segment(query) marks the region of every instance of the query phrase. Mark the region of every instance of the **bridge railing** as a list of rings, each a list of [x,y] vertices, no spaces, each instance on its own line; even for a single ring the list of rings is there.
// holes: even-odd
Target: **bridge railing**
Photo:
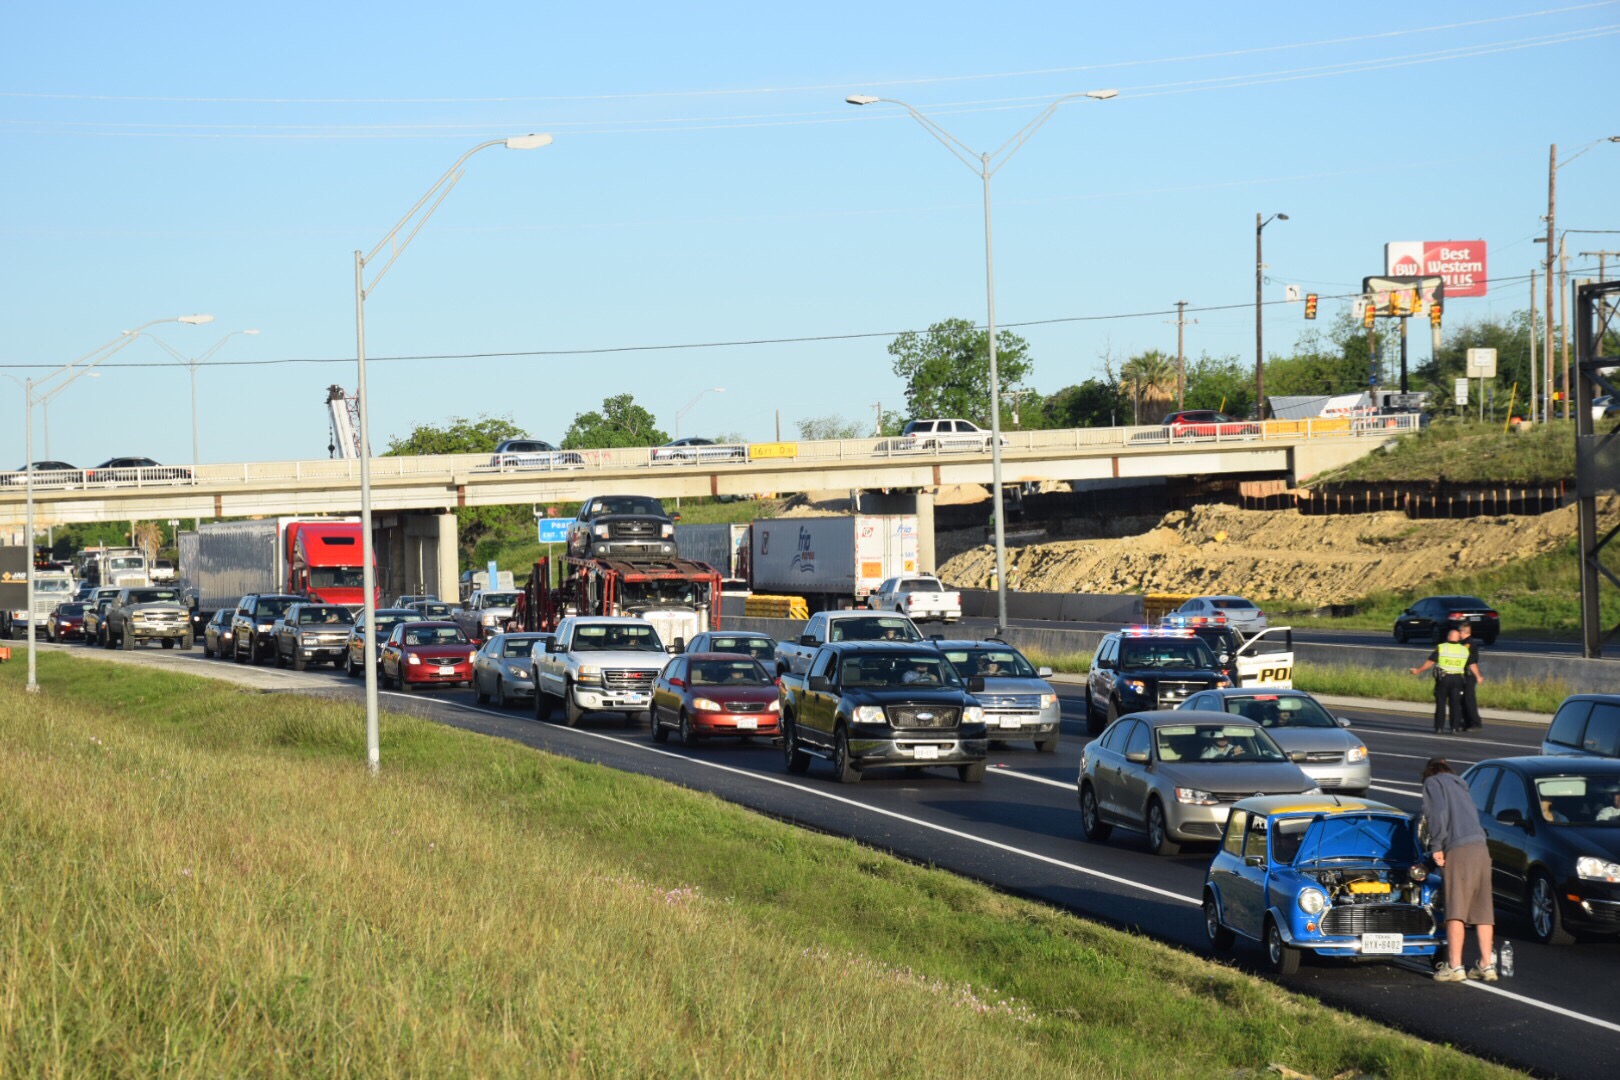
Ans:
[[[419,477],[444,479],[460,476],[551,473],[570,477],[583,473],[683,468],[747,469],[778,462],[819,463],[905,461],[957,461],[988,456],[988,438],[963,434],[955,436],[895,437],[751,444],[560,451],[498,457],[488,454],[381,457],[371,459],[373,481]],[[1174,429],[1162,425],[1003,432],[1004,455],[1118,447],[1124,450],[1171,449],[1199,445],[1259,444],[1388,436],[1418,430],[1420,417],[1412,415],[1353,418],[1317,418],[1294,421],[1235,422]],[[214,486],[265,483],[358,483],[359,461],[352,459],[318,459],[105,470],[55,470],[34,472],[35,490],[50,491],[136,487]],[[26,479],[24,472],[0,473],[0,502],[21,499]]]

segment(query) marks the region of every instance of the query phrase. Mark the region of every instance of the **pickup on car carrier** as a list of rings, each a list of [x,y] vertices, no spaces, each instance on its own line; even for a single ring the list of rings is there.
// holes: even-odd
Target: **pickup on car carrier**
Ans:
[[[786,639],[777,644],[775,656],[776,674],[805,674],[819,649],[829,643],[848,641],[883,641],[918,642],[924,639],[909,617],[897,614],[879,615],[868,611],[849,610],[821,611],[811,616],[797,639]]]
[[[989,739],[983,709],[969,691],[984,687],[981,679],[964,681],[950,662],[929,643],[845,641],[822,646],[816,653],[807,676],[784,674],[778,680],[784,758],[788,772],[805,773],[813,756],[829,760],[840,783],[858,782],[863,768],[954,766],[963,782],[979,782],[984,776]]]
[[[555,706],[561,705],[567,726],[577,726],[588,711],[619,711],[631,722],[649,719],[653,686],[669,657],[654,625],[632,617],[582,616],[562,619],[544,651],[534,653],[533,669],[537,720],[548,720]]]

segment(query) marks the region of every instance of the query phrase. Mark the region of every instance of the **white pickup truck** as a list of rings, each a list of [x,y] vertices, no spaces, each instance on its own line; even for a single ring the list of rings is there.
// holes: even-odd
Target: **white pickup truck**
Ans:
[[[577,616],[560,620],[554,638],[534,654],[533,663],[537,720],[548,721],[554,708],[560,703],[567,726],[576,727],[588,711],[619,711],[631,722],[649,720],[653,685],[670,657],[653,624],[633,617]]]
[[[803,675],[808,672],[811,661],[821,647],[829,642],[852,641],[892,641],[907,642],[922,641],[923,637],[909,617],[895,614],[879,614],[857,610],[835,610],[819,612],[811,616],[798,637],[784,640],[778,643],[775,654],[775,667],[778,675],[788,673]]]
[[[868,606],[871,610],[892,611],[909,616],[915,622],[934,620],[950,623],[960,620],[962,613],[961,595],[958,591],[948,590],[938,578],[932,575],[913,575],[888,578],[868,598]]]

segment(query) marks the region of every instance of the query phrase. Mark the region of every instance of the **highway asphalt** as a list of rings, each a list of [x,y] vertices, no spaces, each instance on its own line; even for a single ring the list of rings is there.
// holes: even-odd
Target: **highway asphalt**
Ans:
[[[948,869],[992,885],[1207,955],[1198,896],[1211,851],[1189,848],[1173,859],[1153,857],[1140,835],[1118,829],[1108,843],[1092,844],[1081,838],[1074,782],[1084,730],[1079,686],[1059,686],[1064,708],[1063,741],[1056,755],[1039,755],[1029,743],[996,744],[984,783],[962,784],[951,770],[875,772],[854,785],[839,785],[821,761],[803,778],[786,774],[779,749],[767,741],[706,743],[694,749],[653,743],[645,725],[628,726],[615,714],[591,714],[578,729],[535,722],[531,708],[504,712],[476,705],[468,689],[384,694],[384,707],[583,760],[666,779],[786,821],[850,838],[909,860]],[[1331,1005],[1543,1076],[1610,1077],[1620,1059],[1620,941],[1599,938],[1556,949],[1533,944],[1522,916],[1499,910],[1498,934],[1514,942],[1518,975],[1495,985],[1433,983],[1425,965],[1306,960],[1297,976],[1277,981]],[[1436,736],[1421,716],[1338,706],[1371,750],[1375,781],[1371,796],[1415,813],[1419,804],[1418,773],[1430,755],[1446,755],[1460,771],[1480,759],[1536,752],[1542,729],[1497,723],[1468,736]],[[77,653],[214,675],[270,689],[360,696],[360,683],[330,670],[298,674],[146,649],[127,654],[67,646]],[[1242,946],[1223,960],[1258,973],[1262,964],[1257,948]]]

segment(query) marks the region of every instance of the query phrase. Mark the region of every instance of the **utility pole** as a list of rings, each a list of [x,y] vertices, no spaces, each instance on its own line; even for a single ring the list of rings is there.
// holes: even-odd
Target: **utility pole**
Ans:
[[[1567,283],[1568,261],[1564,238],[1561,237],[1559,247],[1559,316],[1562,360],[1563,398],[1562,418],[1568,420],[1573,416],[1571,396],[1574,388],[1570,376],[1570,345],[1567,320]]]
[[[1600,296],[1599,301],[1599,322],[1594,344],[1594,357],[1603,357],[1604,341],[1614,310],[1613,306]],[[1599,270],[1597,281],[1601,283],[1607,281],[1606,260],[1610,255],[1620,256],[1620,251],[1601,250],[1593,252],[1579,252],[1577,257],[1586,258],[1595,256],[1599,262]],[[49,456],[47,443],[47,457]]]
[[[1549,420],[1552,414],[1552,395],[1554,352],[1552,323],[1555,264],[1555,225],[1556,203],[1557,143],[1550,145],[1549,160],[1547,230],[1545,239],[1546,249],[1545,313],[1546,321],[1543,354],[1546,372],[1546,415]]]
[[[873,402],[874,416],[873,438],[878,438],[882,436],[882,411],[881,402]]]
[[[1185,319],[1185,309],[1189,301],[1180,300],[1175,303],[1178,314],[1174,324],[1177,328],[1177,410],[1185,407],[1184,398],[1186,381],[1184,343],[1184,329],[1186,325],[1198,323],[1196,319],[1190,321]]]
[[[1530,271],[1529,342],[1530,382],[1529,392],[1530,398],[1530,419],[1532,424],[1543,418],[1538,412],[1537,402],[1540,392],[1537,365],[1537,333],[1536,320],[1537,316],[1536,269]]]

